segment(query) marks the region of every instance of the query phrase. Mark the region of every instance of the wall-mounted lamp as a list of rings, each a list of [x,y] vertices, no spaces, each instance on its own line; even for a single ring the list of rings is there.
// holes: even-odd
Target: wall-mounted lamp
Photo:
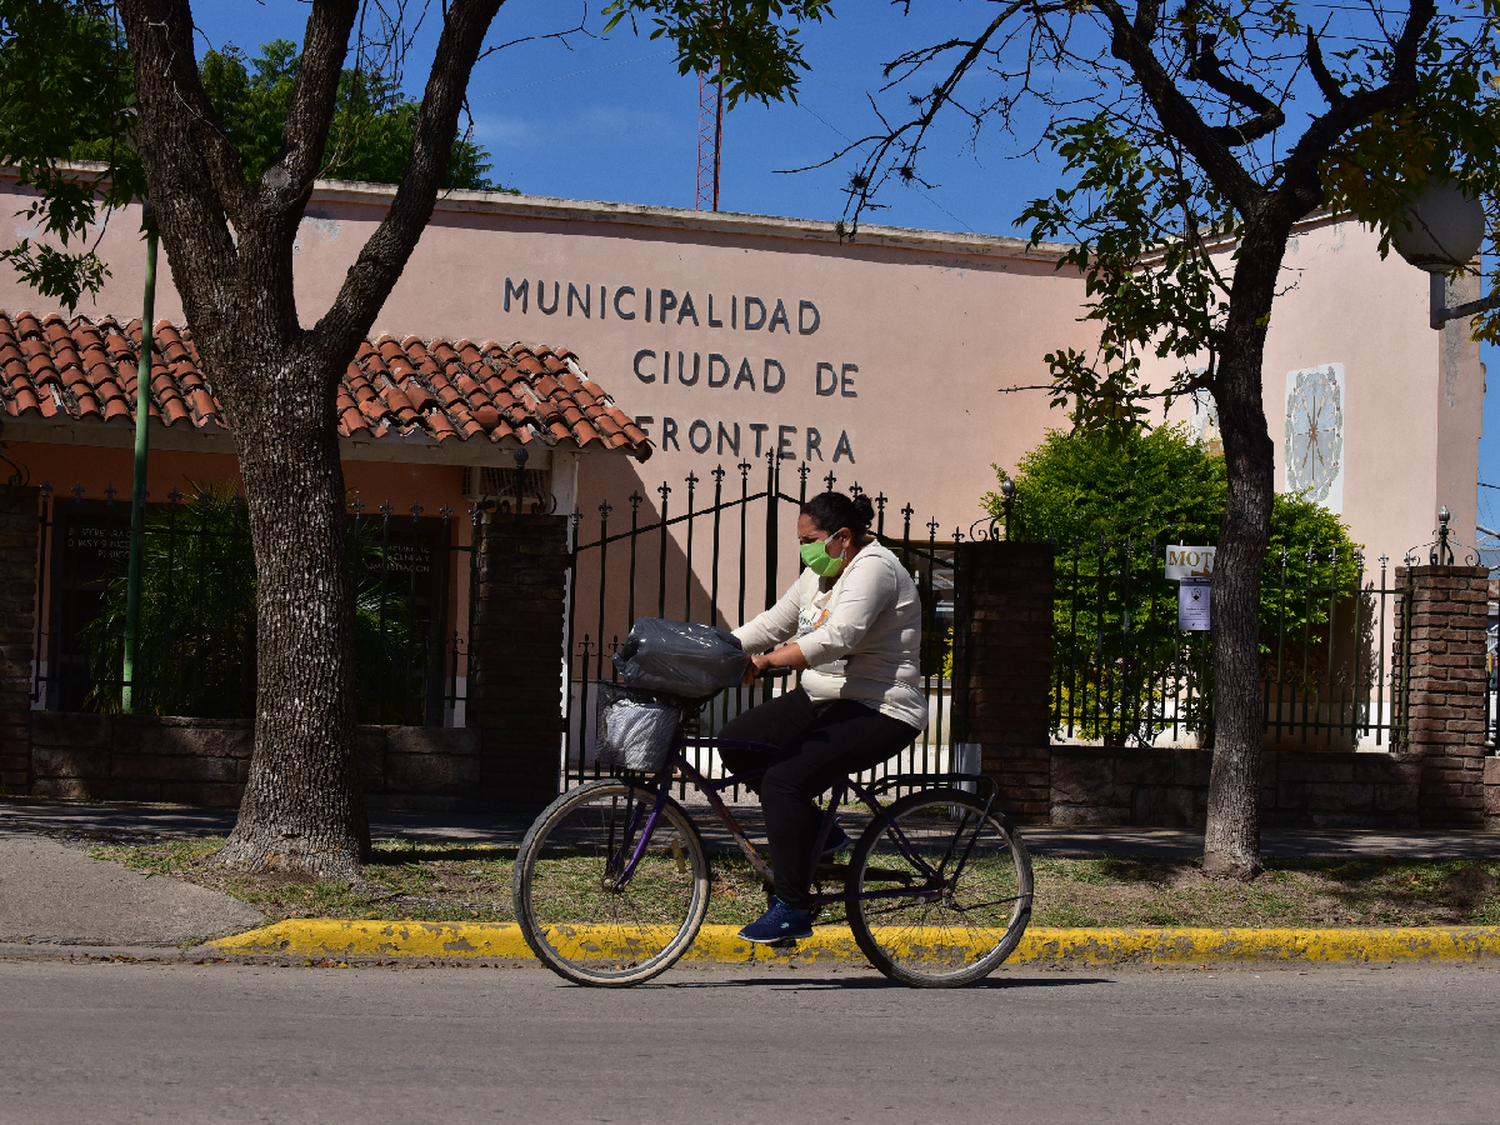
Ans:
[[[1453,182],[1440,180],[1429,183],[1413,201],[1407,213],[1412,228],[1395,232],[1393,240],[1402,258],[1430,274],[1430,323],[1433,330],[1441,329],[1447,321],[1488,311],[1500,306],[1500,298],[1493,296],[1450,308],[1446,307],[1445,275],[1468,265],[1478,254],[1483,242],[1486,219],[1482,203]]]

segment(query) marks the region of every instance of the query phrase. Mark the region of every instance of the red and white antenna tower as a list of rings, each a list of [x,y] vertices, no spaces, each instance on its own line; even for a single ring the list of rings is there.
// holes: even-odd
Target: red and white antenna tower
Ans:
[[[710,208],[714,211],[719,211],[721,155],[723,126],[723,94],[719,64],[716,59],[712,71],[699,72],[700,94],[700,107],[697,143],[697,162],[696,209]]]

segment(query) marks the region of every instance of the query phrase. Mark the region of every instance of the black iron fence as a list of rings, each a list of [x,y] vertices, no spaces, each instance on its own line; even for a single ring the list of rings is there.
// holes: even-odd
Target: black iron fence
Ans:
[[[188,496],[174,491],[164,504],[149,504],[143,538],[142,601],[132,698],[138,713],[248,719],[253,713],[255,690],[255,571],[245,504],[231,489],[218,487]],[[472,574],[472,543],[459,542],[454,512],[446,506],[430,518],[419,503],[400,515],[389,502],[369,511],[356,500],[350,507],[350,558],[355,597],[355,674],[359,722],[462,726],[467,676],[466,623]],[[98,500],[76,485],[68,497],[44,488],[40,514],[42,547],[33,698],[48,710],[112,712],[120,709],[131,508],[110,489]]]
[[[797,572],[795,518],[811,489],[839,486],[833,474],[814,480],[804,464],[788,492],[776,461],[744,462],[657,488],[652,502],[639,491],[586,517],[575,511],[567,625],[565,784],[594,776],[597,683],[614,679],[612,657],[639,614],[736,626],[772,604]],[[1213,718],[1212,635],[1178,629],[1178,585],[1163,577],[1163,542],[1071,544],[1057,553],[1051,702],[1054,738],[1111,745],[1209,744]],[[1268,558],[1263,575],[1261,634],[1263,716],[1271,744],[1341,748],[1396,745],[1404,726],[1394,612],[1409,592],[1396,586],[1385,558],[1369,573],[1361,557]],[[474,541],[452,510],[369,508],[351,503],[350,559],[357,597],[355,669],[360,721],[425,725],[464,724]],[[135,689],[138,710],[161,714],[248,718],[255,692],[254,567],[243,500],[229,492],[206,490],[151,506],[146,527],[144,597]],[[68,495],[44,489],[34,697],[50,711],[119,709],[130,507],[110,490],[95,498],[75,486]],[[923,686],[929,705],[929,725],[912,747],[872,775],[952,769],[951,652],[955,545],[965,538],[878,494],[876,532],[917,577],[923,607]],[[725,691],[702,715],[702,730],[710,735],[779,686]],[[715,755],[705,754],[698,768],[717,772]],[[1497,723],[1492,681],[1490,738]]]
[[[564,783],[570,785],[598,775],[594,754],[598,684],[616,679],[612,659],[637,616],[646,615],[735,627],[772,605],[800,569],[794,524],[811,486],[832,489],[840,482],[832,473],[812,481],[808,465],[799,466],[794,495],[784,490],[779,462],[768,456],[763,471],[750,461],[715,468],[706,479],[691,473],[678,485],[661,484],[653,504],[638,490],[618,503],[602,502],[592,517],[573,514],[574,551],[568,620],[569,685]],[[953,546],[961,531],[942,539],[936,521],[918,524],[910,504],[898,509],[883,493],[873,496],[877,535],[914,573],[921,593],[924,643],[922,684],[929,706],[929,726],[910,748],[867,775],[872,778],[900,772],[926,772],[951,768],[949,657],[953,616]],[[733,717],[784,688],[765,685],[722,692],[702,713],[699,730],[709,737]],[[700,751],[695,766],[711,776],[723,776],[716,752]],[[847,486],[852,495],[863,492],[858,482]]]
[[[1128,540],[1069,545],[1057,557],[1052,696],[1054,738],[1111,745],[1211,744],[1213,725],[1213,661],[1211,632],[1179,628],[1179,584],[1165,577],[1164,541],[1139,543]],[[1294,556],[1284,551],[1268,558],[1263,570],[1260,624],[1263,716],[1268,743],[1292,746],[1352,749],[1360,745],[1397,745],[1404,723],[1401,692],[1403,653],[1393,651],[1397,607],[1410,593],[1395,584],[1384,556],[1375,575],[1366,571],[1361,553]]]

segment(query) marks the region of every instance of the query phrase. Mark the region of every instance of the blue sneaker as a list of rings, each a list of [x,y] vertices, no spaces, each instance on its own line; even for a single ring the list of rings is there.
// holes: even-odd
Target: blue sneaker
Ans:
[[[811,912],[792,909],[773,895],[770,908],[761,918],[739,930],[739,938],[754,943],[767,944],[812,937]]]

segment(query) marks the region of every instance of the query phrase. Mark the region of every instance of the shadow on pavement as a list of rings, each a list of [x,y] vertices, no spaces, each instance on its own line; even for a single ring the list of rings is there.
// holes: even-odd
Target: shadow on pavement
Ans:
[[[941,989],[914,989],[881,976],[872,969],[857,975],[818,976],[770,980],[763,976],[697,981],[678,979],[672,977],[660,978],[636,987],[687,989],[733,987],[760,987],[783,991],[889,989],[916,992],[935,992],[948,991]],[[1054,988],[1116,983],[1110,978],[1054,975],[1018,977],[1001,972],[964,987],[968,989]],[[777,966],[777,971],[794,971]]]

